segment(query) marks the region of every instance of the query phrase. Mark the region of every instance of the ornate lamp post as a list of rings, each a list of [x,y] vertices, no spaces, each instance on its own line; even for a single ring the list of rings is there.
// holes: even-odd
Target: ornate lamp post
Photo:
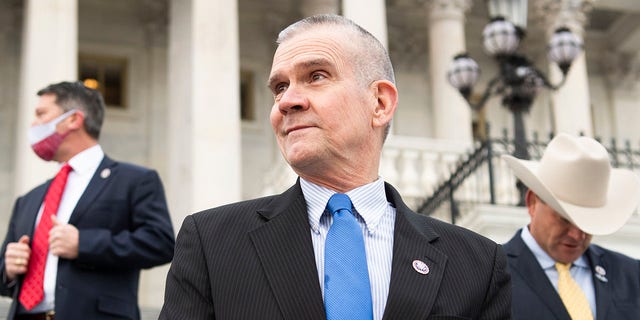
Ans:
[[[561,28],[555,31],[548,45],[548,58],[558,66],[562,72],[563,78],[558,85],[551,84],[546,75],[536,68],[526,56],[517,52],[518,45],[524,37],[527,17],[527,0],[488,0],[490,15],[493,17],[483,30],[483,45],[486,51],[493,56],[499,67],[499,72],[490,80],[479,101],[474,104],[470,99],[472,95],[473,87],[479,77],[479,65],[465,53],[460,54],[455,57],[450,67],[447,75],[449,83],[458,89],[473,110],[478,110],[482,109],[490,96],[497,95],[502,95],[502,105],[509,109],[513,114],[514,128],[514,156],[523,159],[529,159],[523,118],[523,114],[529,110],[540,88],[556,90],[563,84],[572,62],[582,49],[582,41],[567,28]],[[523,199],[522,189],[519,185]]]

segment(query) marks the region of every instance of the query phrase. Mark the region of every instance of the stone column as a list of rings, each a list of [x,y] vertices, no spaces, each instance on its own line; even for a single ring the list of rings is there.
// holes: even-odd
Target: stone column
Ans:
[[[340,7],[338,0],[304,0],[300,5],[300,11],[303,17],[306,17],[318,14],[338,14]]]
[[[466,51],[464,23],[465,17],[471,6],[471,0],[431,0],[426,3],[429,10],[428,24],[429,28],[429,60],[430,78],[434,116],[433,123],[435,127],[435,138],[453,140],[470,145],[472,141],[472,120],[470,107],[457,90],[448,83],[447,76],[447,71],[455,55]]]
[[[167,63],[168,13],[168,3],[163,1],[149,0],[143,0],[138,5],[140,27],[145,29],[146,51],[146,65],[147,75],[143,78],[149,80],[140,84],[141,90],[137,93],[148,92],[148,102],[144,104],[144,121],[148,122],[147,144],[149,149],[149,157],[147,161],[148,166],[158,171],[164,184],[168,188],[169,178],[169,170],[168,165],[170,153],[167,143],[170,133],[167,129],[169,116],[169,95]],[[166,277],[171,264],[167,264],[158,267],[142,270],[139,287],[139,304],[143,314],[147,314],[151,320],[151,311],[157,317],[164,301],[164,292]],[[174,225],[175,233],[179,230],[180,225]]]
[[[342,0],[342,9],[343,15],[357,23],[372,34],[386,47],[388,47],[387,20],[386,15],[386,4],[384,0]]]
[[[593,137],[593,126],[591,110],[589,86],[585,52],[583,51],[573,62],[563,86],[552,94],[555,133],[564,132],[577,135],[582,134]],[[567,27],[584,41],[584,26],[587,20],[586,14],[591,8],[592,0],[544,0],[536,2],[535,12],[542,17],[543,24],[548,26],[547,35],[548,40],[555,30],[561,27]],[[550,68],[549,76],[552,83],[559,83],[562,78],[562,73],[558,67],[552,64]]]
[[[185,216],[199,210],[239,200],[241,196],[241,144],[239,74],[239,42],[237,0],[173,0],[170,7],[168,91],[169,101],[169,121],[168,132],[169,164],[167,193],[175,226],[179,229]]]
[[[169,133],[167,129],[169,112],[168,68],[167,64],[168,58],[168,26],[169,4],[163,1],[145,0],[141,4],[139,18],[141,25],[145,30],[146,49],[148,72],[146,78],[150,80],[146,84],[150,100],[146,107],[145,114],[147,114],[146,120],[149,124],[148,140],[149,148],[149,157],[148,164],[159,172],[163,179],[168,178],[168,164],[169,152],[167,145]]]
[[[19,85],[15,79],[19,79],[20,41],[22,14],[22,1],[18,0],[0,1],[0,76],[0,114],[0,154],[5,155],[0,158],[0,180],[4,182],[0,184],[0,234],[6,234],[6,230],[15,199],[14,190],[14,179],[15,157],[8,155],[15,155],[15,146],[17,141],[15,137],[18,108]]]
[[[640,99],[640,53],[634,53],[610,52],[601,57],[600,61],[603,67],[605,76],[605,86],[611,100],[608,109],[603,106],[599,108],[594,108],[594,125],[596,128],[596,135],[601,138],[608,144],[612,138],[616,138],[618,148],[623,147],[624,140],[629,140],[632,144],[632,148],[637,148],[637,142],[640,141],[640,131],[637,127],[637,122],[640,117],[640,108],[638,108],[638,102]]]
[[[38,100],[37,91],[52,83],[63,81],[72,81],[77,79],[78,41],[77,0],[31,0],[24,2],[22,49],[20,71],[20,83],[18,109],[16,123],[15,170],[15,186],[14,193],[22,194],[37,185],[54,176],[57,166],[53,163],[47,163],[38,158],[30,148],[27,137],[27,131],[34,117],[35,106]]]

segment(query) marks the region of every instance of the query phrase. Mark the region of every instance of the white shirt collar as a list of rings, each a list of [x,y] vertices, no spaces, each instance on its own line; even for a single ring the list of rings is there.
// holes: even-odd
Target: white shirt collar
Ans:
[[[88,172],[94,172],[104,157],[104,153],[100,145],[97,144],[93,146],[84,150],[77,154],[68,161],[69,164],[72,168],[75,173],[82,175]]]

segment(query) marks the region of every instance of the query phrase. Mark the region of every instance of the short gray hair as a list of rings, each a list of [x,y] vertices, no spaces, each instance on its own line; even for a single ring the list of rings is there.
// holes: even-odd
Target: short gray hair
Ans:
[[[354,51],[352,50],[350,59],[354,64],[359,80],[366,85],[377,80],[387,80],[395,84],[395,78],[393,68],[387,51],[380,41],[369,32],[351,20],[338,15],[328,14],[309,16],[292,24],[280,32],[276,41],[278,45],[290,39],[297,34],[323,26],[340,28],[344,30],[346,34],[352,35]]]

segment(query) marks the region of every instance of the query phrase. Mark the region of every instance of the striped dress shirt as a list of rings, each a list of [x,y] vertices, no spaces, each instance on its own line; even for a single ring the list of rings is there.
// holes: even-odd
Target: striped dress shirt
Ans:
[[[354,213],[362,229],[365,246],[371,289],[374,320],[382,319],[388,295],[391,272],[393,249],[393,239],[396,209],[387,201],[385,192],[383,179],[379,177],[376,181],[352,190],[346,193],[350,198],[355,209]],[[332,216],[326,209],[326,205],[330,197],[336,192],[327,188],[314,184],[301,178],[300,183],[306,201],[319,281],[324,294],[324,249],[326,237],[332,221]]]

